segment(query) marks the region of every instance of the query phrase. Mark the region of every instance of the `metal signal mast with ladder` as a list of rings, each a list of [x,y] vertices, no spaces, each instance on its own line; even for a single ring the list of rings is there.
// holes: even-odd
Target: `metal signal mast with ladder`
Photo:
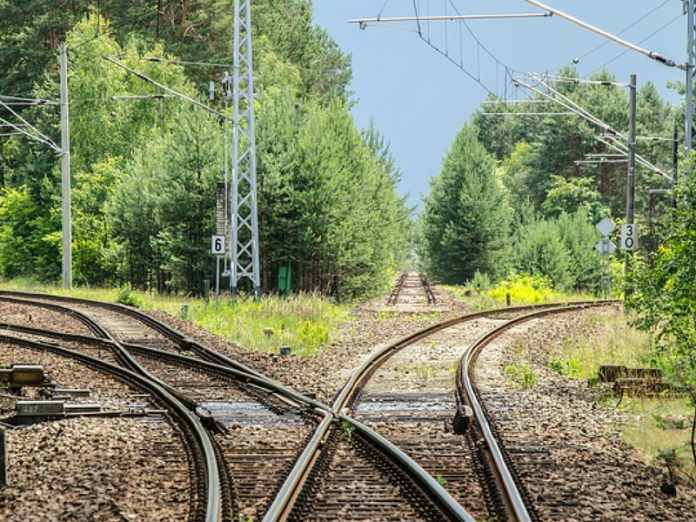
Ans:
[[[257,299],[260,295],[260,276],[256,160],[254,116],[254,83],[252,54],[251,0],[234,0],[234,60],[233,89],[234,126],[232,158],[231,201],[231,264],[230,287],[232,298],[236,297],[245,278],[251,283],[253,294]]]

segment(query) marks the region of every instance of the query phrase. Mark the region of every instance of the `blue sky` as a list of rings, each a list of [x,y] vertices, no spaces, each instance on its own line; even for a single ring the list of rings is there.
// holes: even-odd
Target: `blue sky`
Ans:
[[[632,51],[622,54],[626,49],[612,42],[587,55],[607,40],[558,17],[531,19],[469,21],[468,25],[478,42],[459,23],[447,22],[430,23],[431,41],[481,81],[482,86],[419,38],[413,23],[371,26],[362,30],[348,19],[377,17],[383,7],[381,17],[414,16],[414,2],[422,15],[453,14],[455,8],[463,14],[540,12],[522,0],[388,0],[363,0],[314,0],[314,20],[329,32],[343,50],[353,56],[353,81],[351,85],[356,103],[353,113],[358,125],[365,128],[371,119],[391,143],[391,150],[404,174],[400,190],[411,195],[408,203],[415,206],[428,191],[430,179],[439,173],[442,161],[456,133],[485,98],[488,89],[502,96],[521,97],[524,93],[509,86],[505,91],[505,66],[519,71],[542,72],[554,69],[581,56],[576,68],[584,76],[612,60],[606,67],[622,81],[627,81],[631,73],[637,73],[639,85],[648,80],[653,81],[664,96],[674,103],[680,103],[675,91],[666,89],[666,82],[684,80],[683,71],[668,68]],[[682,15],[682,0],[541,0],[546,4],[614,34],[622,32],[621,37],[641,46],[681,62],[686,61],[686,17]]]

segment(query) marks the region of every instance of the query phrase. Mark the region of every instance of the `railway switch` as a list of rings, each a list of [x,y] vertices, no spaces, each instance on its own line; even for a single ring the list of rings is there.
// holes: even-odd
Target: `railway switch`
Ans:
[[[47,380],[42,366],[37,365],[19,364],[14,364],[10,369],[0,369],[0,384],[4,385],[11,388],[20,388],[26,386],[31,386],[35,387],[47,384]]]

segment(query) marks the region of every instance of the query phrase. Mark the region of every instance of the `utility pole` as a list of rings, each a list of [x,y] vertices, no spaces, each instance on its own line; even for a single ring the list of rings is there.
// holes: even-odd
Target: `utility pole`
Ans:
[[[60,95],[61,117],[62,181],[62,275],[63,287],[69,291],[72,287],[72,260],[71,229],[71,181],[70,158],[69,121],[67,54],[66,43],[61,43],[60,48]]]
[[[630,106],[629,111],[628,159],[627,184],[626,207],[626,225],[634,225],[635,174],[636,172],[636,125],[637,111],[636,107],[637,89],[637,79],[635,73],[630,76],[629,93]],[[626,282],[624,294],[624,306],[628,298],[632,293],[632,286],[630,282],[629,275],[630,262],[633,255],[632,249],[625,250],[625,272]]]
[[[679,148],[678,133],[678,127],[676,122],[674,126],[673,147],[673,161],[672,202],[672,207],[675,208],[677,207],[676,200],[676,192],[678,181],[678,152]]]
[[[231,209],[232,213],[231,234],[232,238],[230,287],[232,299],[236,297],[240,281],[246,279],[250,280],[255,298],[260,297],[260,275],[257,194],[256,161],[254,114],[254,82],[252,56],[251,0],[235,0],[233,96],[234,116],[233,157],[231,197]]]
[[[688,161],[693,147],[694,125],[694,76],[696,73],[696,35],[695,4],[696,0],[683,0],[684,6],[684,11],[687,16],[687,51],[688,57],[686,65],[685,122],[685,171],[688,173],[691,169]]]

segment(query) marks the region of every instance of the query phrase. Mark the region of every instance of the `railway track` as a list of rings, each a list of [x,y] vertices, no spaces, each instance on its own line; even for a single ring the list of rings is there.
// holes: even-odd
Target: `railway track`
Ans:
[[[467,334],[468,342],[453,354],[452,360],[473,361],[480,348],[493,337],[483,335],[488,332],[498,335],[501,329],[489,323],[495,315],[520,315],[531,307],[525,307],[498,311],[474,313],[448,320],[415,333],[380,350],[356,370],[333,404],[331,412],[342,421],[342,427],[321,426],[285,485],[264,521],[297,520],[364,520],[366,511],[372,510],[371,520],[399,520],[406,516],[428,520],[474,520],[474,516],[494,520],[531,520],[523,511],[525,505],[513,501],[521,496],[516,481],[500,481],[495,477],[511,475],[504,459],[490,461],[487,455],[495,452],[494,440],[484,437],[491,428],[485,412],[465,391],[468,373],[462,373],[462,381],[455,381],[450,374],[450,388],[437,394],[419,393],[408,397],[402,392],[380,395],[369,389],[371,379],[378,370],[403,350],[443,330],[460,327],[468,323],[488,321]],[[386,459],[392,460],[390,465],[381,465],[383,469],[400,469],[395,475],[402,477],[397,488],[383,486],[367,462],[382,462]],[[561,308],[549,305],[502,325],[510,327],[539,313],[545,314],[598,305],[596,303],[581,303]],[[374,440],[382,439],[377,430],[390,440],[383,445]],[[345,446],[352,444],[361,449],[352,451]],[[402,455],[402,459],[389,457],[397,452]],[[454,416],[460,421],[455,433]]]
[[[431,306],[436,304],[436,297],[424,274],[420,274],[413,272],[401,274],[386,303],[392,307],[397,306],[404,309],[414,308],[426,306]]]
[[[505,329],[540,314],[558,313],[572,308],[552,309],[548,306],[531,314],[520,315],[526,308],[470,314],[451,319],[411,335],[380,350],[356,371],[330,408],[270,382],[235,362],[231,365],[218,355],[179,335],[172,338],[156,328],[165,338],[109,323],[116,336],[107,330],[99,342],[119,347],[138,360],[145,371],[196,405],[205,405],[213,412],[211,425],[227,429],[241,425],[260,410],[242,398],[253,395],[284,421],[266,416],[267,428],[247,437],[213,435],[218,463],[229,472],[221,480],[230,484],[225,504],[231,506],[222,518],[239,517],[265,521],[288,520],[474,520],[473,516],[499,520],[532,520],[521,484],[508,467],[509,459],[500,447],[496,450],[496,436],[475,396],[466,392],[469,372],[481,347]],[[467,348],[455,387],[409,397],[400,390],[384,390],[370,380],[390,364],[399,364],[397,355],[443,330],[475,325],[465,336],[481,337]],[[279,434],[278,445],[270,444],[270,452],[258,452],[260,446],[268,447],[270,430]],[[470,428],[456,434],[451,420],[456,416]],[[500,314],[520,316],[494,328]],[[81,303],[82,311],[71,307],[73,319],[80,316],[86,305]],[[462,354],[460,341],[449,363]],[[0,299],[21,300],[21,296],[0,295]],[[41,335],[38,331],[25,327],[25,335]],[[206,383],[196,380],[195,373],[206,374]],[[574,307],[593,306],[598,303],[581,303]]]
[[[125,410],[131,407],[132,401],[136,400],[140,407],[146,406],[165,413],[163,418],[173,427],[184,449],[184,455],[178,453],[172,441],[152,441],[153,449],[163,461],[167,462],[166,467],[171,472],[159,480],[187,483],[189,492],[188,507],[183,510],[186,520],[193,522],[214,522],[217,518],[219,509],[218,498],[218,470],[213,447],[206,431],[198,417],[191,413],[187,407],[165,389],[146,378],[121,366],[94,356],[38,340],[38,335],[32,339],[16,336],[5,332],[0,335],[0,342],[5,346],[4,353],[15,352],[25,354],[29,351],[53,356],[51,366],[60,367],[61,363],[57,362],[56,358],[76,363],[102,375],[102,380],[91,378],[98,399],[105,400],[109,409]],[[83,383],[89,372],[83,369],[76,372]],[[173,466],[182,460],[186,463],[183,470],[174,470]]]
[[[112,364],[129,368],[166,389],[199,418],[208,429],[207,435],[212,444],[219,473],[220,514],[211,515],[224,521],[245,518],[251,520],[265,511],[285,476],[298,456],[321,415],[312,410],[312,401],[264,378],[255,372],[186,338],[168,327],[136,311],[120,306],[44,296],[22,296],[15,294],[1,296],[0,300],[18,305],[38,307],[60,313],[80,322],[97,337],[71,334],[6,323],[0,324],[0,328],[28,338],[57,340],[62,344],[67,343],[83,353],[90,353]]]

